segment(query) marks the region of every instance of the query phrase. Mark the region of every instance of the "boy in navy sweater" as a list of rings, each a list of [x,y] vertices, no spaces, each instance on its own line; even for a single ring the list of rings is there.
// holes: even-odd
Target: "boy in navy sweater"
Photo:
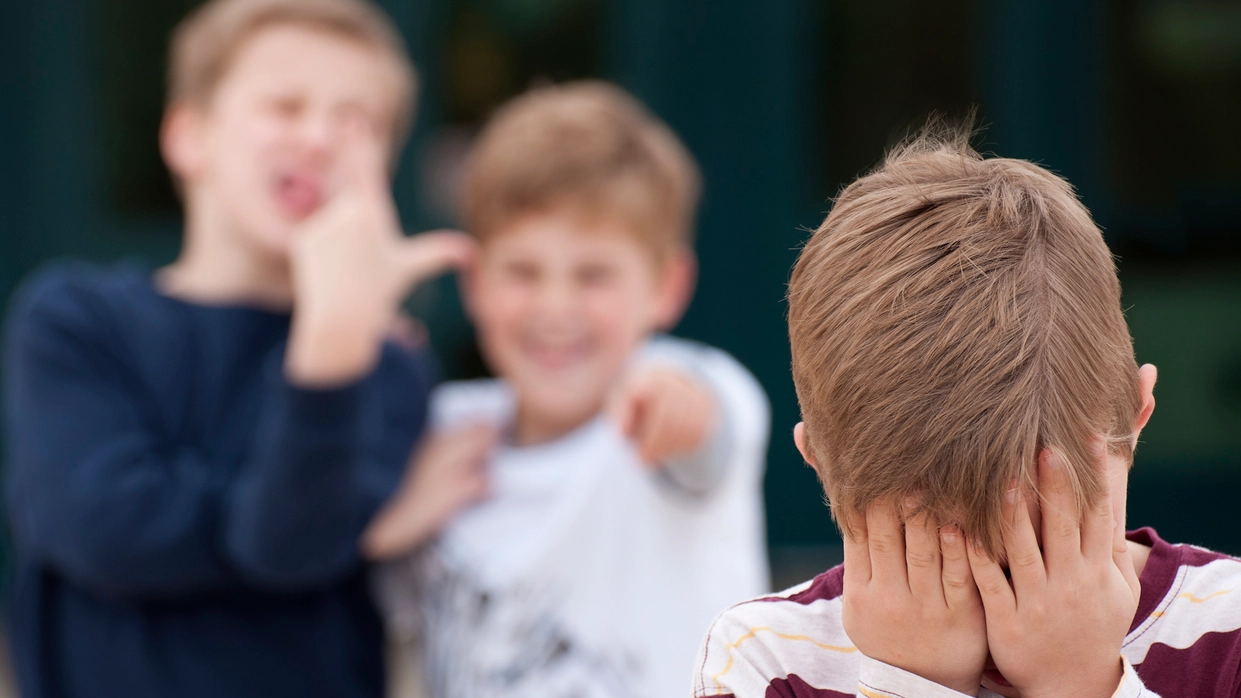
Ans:
[[[174,35],[162,149],[185,203],[185,244],[179,260],[154,275],[139,270],[62,267],[39,274],[17,295],[8,326],[5,371],[9,463],[8,498],[18,552],[11,634],[20,689],[27,698],[91,696],[380,696],[383,691],[382,630],[366,590],[358,542],[374,513],[396,487],[423,422],[431,374],[423,351],[390,339],[400,300],[419,279],[468,260],[471,243],[457,233],[402,237],[388,191],[388,161],[403,139],[412,116],[413,72],[399,39],[384,16],[362,0],[215,0],[194,13]]]

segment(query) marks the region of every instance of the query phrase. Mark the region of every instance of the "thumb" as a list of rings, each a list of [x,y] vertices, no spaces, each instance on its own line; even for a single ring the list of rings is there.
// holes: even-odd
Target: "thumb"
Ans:
[[[396,252],[403,279],[407,286],[412,286],[420,282],[449,270],[462,268],[471,263],[476,254],[477,245],[469,235],[458,231],[443,230],[419,234],[399,241]]]
[[[345,124],[340,159],[341,184],[343,190],[367,194],[374,196],[386,193],[389,187],[387,153],[378,135],[366,120],[360,117],[351,119]]]

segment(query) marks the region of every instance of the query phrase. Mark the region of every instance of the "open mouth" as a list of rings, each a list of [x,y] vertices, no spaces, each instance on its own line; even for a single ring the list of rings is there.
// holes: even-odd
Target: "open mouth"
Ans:
[[[291,217],[297,220],[303,219],[314,212],[322,205],[324,198],[323,186],[317,177],[299,173],[292,173],[279,176],[276,181],[275,188],[276,198],[282,209]]]
[[[532,341],[526,343],[525,350],[526,355],[537,365],[542,369],[551,371],[562,370],[585,360],[589,353],[589,344],[585,339],[568,342],[554,342]]]

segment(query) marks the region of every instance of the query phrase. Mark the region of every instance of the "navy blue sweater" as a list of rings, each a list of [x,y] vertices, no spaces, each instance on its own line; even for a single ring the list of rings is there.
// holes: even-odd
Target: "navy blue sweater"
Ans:
[[[11,310],[5,366],[9,504],[17,553],[10,635],[19,683],[24,698],[379,697],[383,691],[382,629],[368,592],[356,542],[371,515],[395,488],[423,422],[432,373],[426,355],[388,344],[374,374],[356,384],[332,390],[304,390],[288,384],[281,373],[290,317],[249,308],[191,305],[156,293],[148,273],[130,267],[105,271],[77,265],[44,271],[20,291]]]

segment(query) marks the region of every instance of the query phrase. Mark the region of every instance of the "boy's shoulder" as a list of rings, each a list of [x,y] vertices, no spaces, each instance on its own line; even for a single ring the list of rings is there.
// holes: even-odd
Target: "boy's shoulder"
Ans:
[[[112,334],[118,321],[132,320],[139,321],[149,314],[153,289],[145,272],[135,265],[126,264],[104,267],[77,261],[55,261],[43,266],[28,277],[14,293],[8,307],[7,329],[11,341],[18,341],[19,335],[50,334],[60,337],[90,336],[93,342]]]
[[[88,315],[124,299],[138,296],[150,291],[150,285],[142,270],[132,265],[120,265],[105,267],[74,260],[58,260],[42,266],[24,280],[14,294],[10,311],[16,313],[50,313],[56,315]]]
[[[860,655],[844,631],[841,619],[843,584],[843,566],[837,566],[804,583],[779,593],[760,597],[734,605],[719,615],[710,627],[696,663],[693,689],[695,698],[711,696],[763,696],[774,688],[776,695],[818,696],[855,696]]]
[[[1233,695],[1241,688],[1241,559],[1188,544],[1172,544],[1162,540],[1152,529],[1144,528],[1129,532],[1128,540],[1151,547],[1151,551],[1141,576],[1141,597],[1135,619],[1122,647],[1122,653],[1135,667],[1146,685],[1160,694]]]

